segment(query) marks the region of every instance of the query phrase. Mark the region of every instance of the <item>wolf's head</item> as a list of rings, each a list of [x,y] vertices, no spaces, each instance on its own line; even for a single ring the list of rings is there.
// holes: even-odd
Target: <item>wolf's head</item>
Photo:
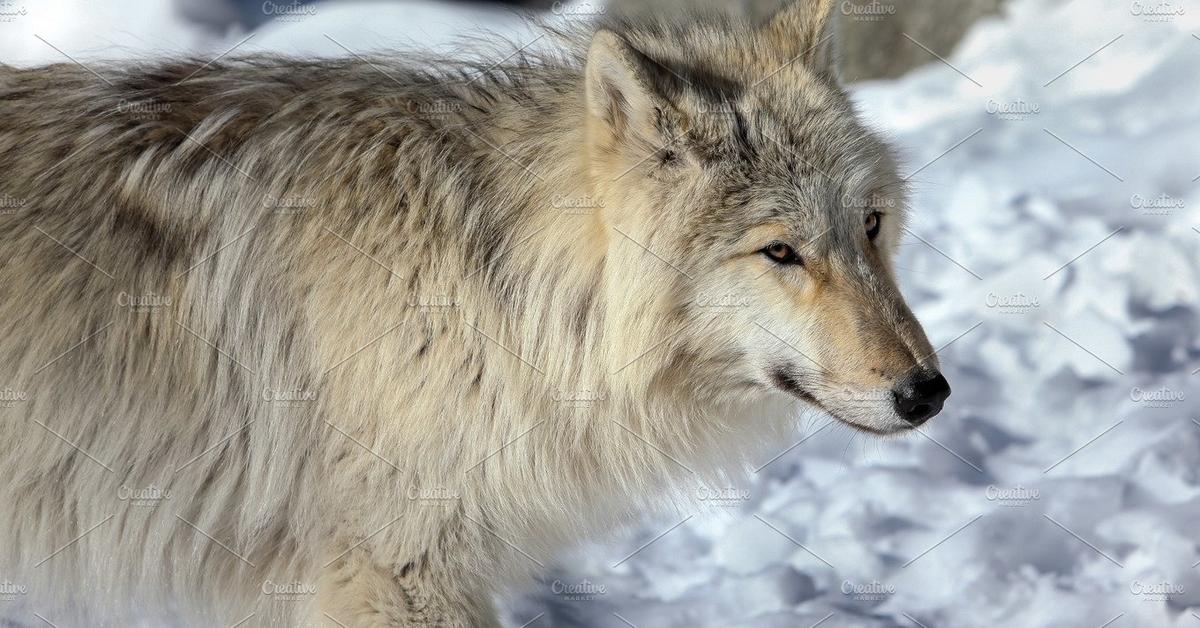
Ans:
[[[950,392],[928,340],[897,288],[892,262],[906,215],[905,187],[890,150],[860,122],[837,79],[832,57],[831,0],[797,0],[763,24],[728,17],[672,22],[617,17],[594,33],[586,59],[586,95],[588,156],[593,186],[604,199],[612,238],[609,255],[617,267],[613,316],[626,334],[639,334],[644,349],[669,339],[671,367],[656,374],[697,391],[728,398],[779,391],[818,406],[844,422],[873,433],[893,433],[917,426],[939,413]]]

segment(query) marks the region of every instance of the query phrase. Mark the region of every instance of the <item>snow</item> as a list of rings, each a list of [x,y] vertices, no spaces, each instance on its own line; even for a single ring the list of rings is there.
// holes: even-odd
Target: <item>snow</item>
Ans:
[[[883,442],[829,426],[718,499],[646,525],[615,542],[588,545],[559,562],[532,590],[516,592],[502,603],[510,626],[858,626],[1200,626],[1200,425],[1199,398],[1200,209],[1200,8],[1173,1],[1180,13],[1152,20],[1131,8],[1163,5],[1109,0],[1014,0],[1004,16],[979,23],[947,63],[936,61],[901,80],[857,86],[854,97],[868,120],[902,147],[915,190],[915,212],[899,263],[904,290],[932,339],[955,391],[945,413],[919,434]],[[39,0],[3,29],[18,36],[0,39],[0,60],[22,64],[64,60],[34,33],[81,60],[180,50],[219,55],[246,37],[207,38],[190,28],[163,2],[142,2],[135,13],[116,3]],[[448,8],[425,0],[403,6],[347,1],[268,27],[243,44],[245,52],[272,50],[294,54],[345,54],[383,47],[450,45],[464,26],[485,25],[522,41],[522,22],[481,8]],[[805,417],[792,444],[824,426],[826,418]]]
[[[536,38],[528,24],[513,12],[477,4],[465,10],[461,5],[426,0],[413,2],[372,4],[368,9],[362,3],[352,2],[315,5],[313,15],[301,17],[295,20],[267,24],[255,38],[250,48],[300,55],[343,56],[347,54],[345,46],[353,50],[406,49],[436,50],[451,52],[461,45],[463,36],[481,34],[491,31],[503,32],[505,36],[524,43]]]
[[[170,2],[160,0],[132,3],[115,0],[99,0],[95,2],[82,2],[78,0],[0,0],[0,62],[20,66],[50,63],[69,62],[68,56],[85,62],[90,59],[128,59],[186,51],[201,52],[214,49],[220,43],[196,31],[177,14]]]

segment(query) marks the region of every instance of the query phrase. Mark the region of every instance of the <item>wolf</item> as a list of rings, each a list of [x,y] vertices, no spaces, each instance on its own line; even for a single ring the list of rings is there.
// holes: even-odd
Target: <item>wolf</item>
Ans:
[[[859,119],[837,76],[829,27],[833,0],[795,0],[762,22],[718,13],[676,17],[605,15],[575,27],[549,27],[557,45],[466,62],[392,54],[313,60],[266,56],[0,69],[0,286],[0,420],[0,589],[9,621],[112,626],[148,621],[178,625],[499,626],[493,596],[535,574],[565,548],[686,501],[689,489],[733,477],[756,455],[783,442],[803,406],[875,435],[901,434],[937,415],[950,392],[934,351],[897,287],[893,261],[909,205],[895,152]]]

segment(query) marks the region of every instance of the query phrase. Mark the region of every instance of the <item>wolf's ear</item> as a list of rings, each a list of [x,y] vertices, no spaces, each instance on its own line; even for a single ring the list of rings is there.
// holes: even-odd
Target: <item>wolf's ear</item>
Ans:
[[[790,58],[795,58],[810,68],[832,76],[836,76],[834,53],[835,47],[835,27],[834,10],[837,0],[789,0],[787,4],[768,20],[763,28],[767,36]]]
[[[614,138],[638,135],[645,139],[656,133],[656,120],[668,106],[665,99],[656,91],[652,62],[619,35],[607,30],[600,30],[593,37],[586,61],[586,96],[588,113],[592,123],[598,124]]]

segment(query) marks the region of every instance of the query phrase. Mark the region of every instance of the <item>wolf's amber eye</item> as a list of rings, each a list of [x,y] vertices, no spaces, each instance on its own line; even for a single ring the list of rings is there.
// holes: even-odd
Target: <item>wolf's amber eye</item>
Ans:
[[[776,263],[797,265],[802,264],[802,260],[796,253],[792,247],[782,242],[775,242],[763,249],[762,253]]]
[[[880,233],[882,222],[882,214],[878,212],[873,212],[866,217],[865,222],[866,229],[869,240],[874,241]]]

